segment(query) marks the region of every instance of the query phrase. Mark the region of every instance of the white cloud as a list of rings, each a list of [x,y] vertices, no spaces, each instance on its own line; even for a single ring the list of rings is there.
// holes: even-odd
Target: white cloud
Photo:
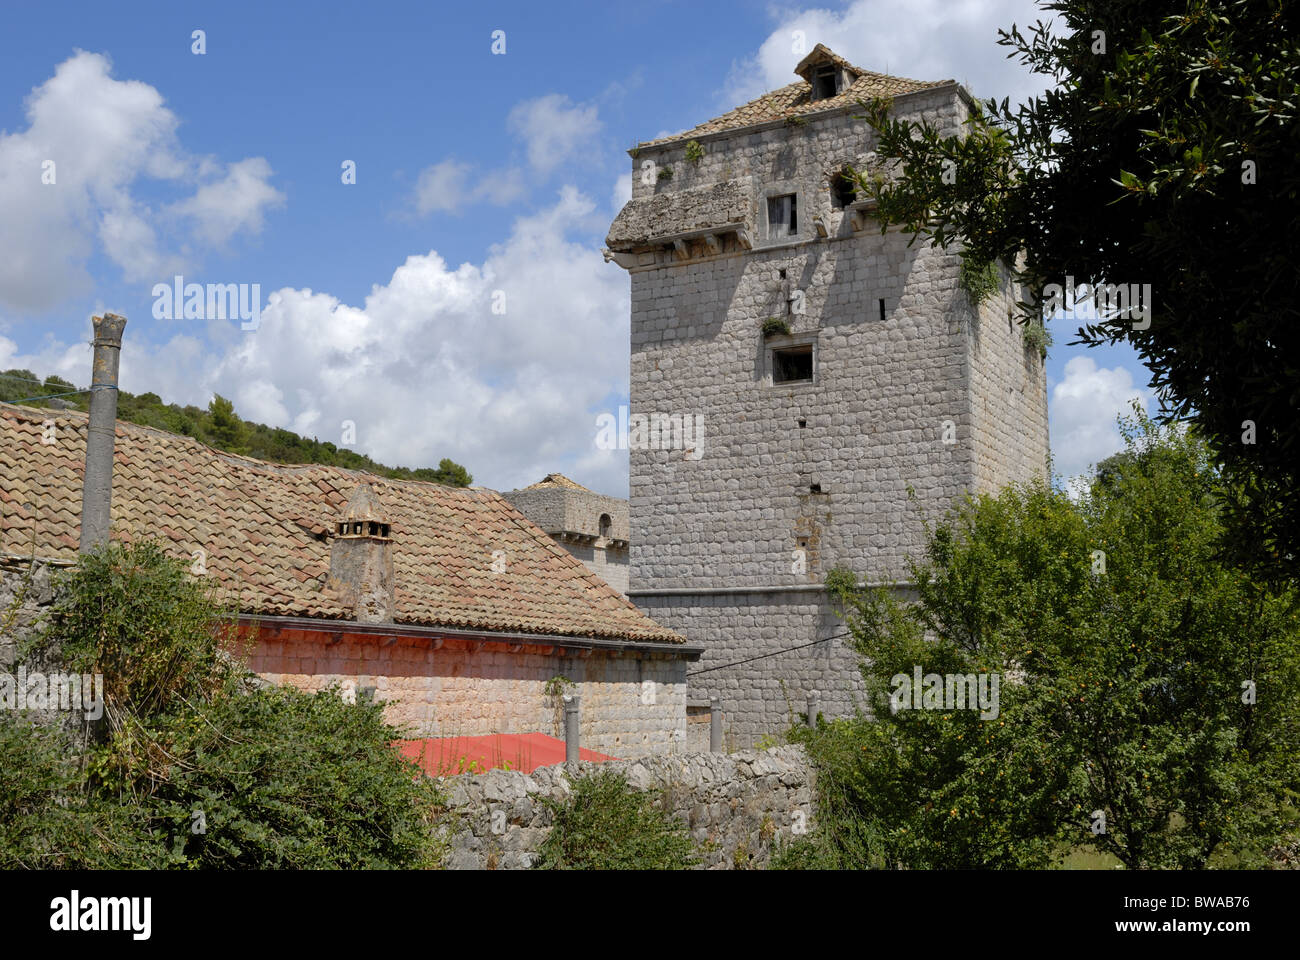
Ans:
[[[1074,356],[1064,366],[1064,379],[1053,388],[1049,406],[1050,428],[1055,472],[1068,479],[1087,473],[1090,467],[1124,447],[1116,422],[1119,414],[1129,414],[1135,398],[1146,411],[1152,398],[1150,391],[1134,384],[1130,371],[1122,367],[1098,368],[1092,357]]]
[[[255,232],[261,228],[263,211],[284,200],[267,182],[271,171],[262,158],[250,158],[225,168],[214,159],[189,155],[176,139],[177,120],[155,88],[143,82],[115,80],[107,56],[79,51],[57,67],[52,77],[32,91],[26,102],[27,129],[0,135],[0,270],[0,306],[32,311],[46,310],[90,287],[85,265],[97,242],[130,281],[166,273],[183,263],[178,252],[166,248],[193,237],[206,246],[222,243],[236,232]],[[195,191],[192,196],[156,212],[132,192],[142,180],[171,181]],[[52,184],[41,179],[48,170],[53,172]],[[166,244],[158,236],[159,227],[169,236]]]
[[[617,176],[612,196],[612,208],[617,214],[632,198],[632,173],[625,173]]]
[[[594,143],[601,127],[596,105],[575,105],[566,95],[549,94],[518,103],[507,116],[506,127],[520,141],[535,183],[543,181],[566,162],[588,164],[597,153]],[[524,170],[516,166],[481,173],[470,163],[449,158],[421,169],[410,203],[418,217],[434,213],[456,213],[476,203],[484,202],[499,206],[510,204],[525,194],[527,189]]]
[[[272,173],[269,163],[262,157],[253,157],[230,165],[225,178],[201,186],[192,197],[172,205],[171,211],[195,218],[195,233],[213,247],[224,246],[236,233],[245,232],[252,234],[261,233],[266,211],[284,206],[284,196],[267,183]]]
[[[418,178],[413,199],[416,213],[421,217],[436,212],[456,213],[465,207],[481,201],[500,206],[514,201],[524,193],[523,173],[515,167],[486,173],[472,186],[471,181],[475,168],[470,164],[448,159],[423,169]]]
[[[521,102],[512,109],[507,119],[507,126],[510,131],[523,139],[529,164],[544,177],[565,161],[581,160],[590,155],[589,149],[600,131],[598,108],[594,105],[574,105],[567,95],[553,93],[537,98]]]
[[[1015,22],[1022,27],[1050,17],[1030,0],[909,0],[903,16],[897,4],[883,0],[854,0],[844,10],[777,8],[774,17],[778,24],[753,56],[733,64],[721,99],[726,108],[737,106],[764,93],[797,81],[793,68],[819,41],[861,68],[922,80],[956,79],[981,98],[1010,96],[1014,100],[1044,88],[1046,84],[1014,60],[1006,60],[1007,49],[997,46],[997,30]],[[803,32],[802,52],[797,45],[795,31]]]
[[[598,249],[568,238],[603,230],[608,218],[602,206],[567,186],[547,209],[516,220],[508,239],[492,248],[481,264],[448,265],[435,251],[409,257],[358,306],[319,291],[283,289],[266,298],[258,330],[241,334],[233,322],[205,332],[208,344],[224,340],[226,348],[195,350],[196,338],[184,333],[155,351],[123,349],[123,387],[134,392],[152,389],[171,401],[206,404],[214,391],[232,398],[240,415],[340,444],[343,421],[356,423],[356,448],[392,465],[428,466],[447,456],[467,466],[479,484],[505,489],[526,485],[557,469],[599,489],[626,496],[627,455],[595,450],[596,420],[612,396],[625,396],[629,364],[627,344],[630,309],[626,275],[604,261]],[[504,291],[504,314],[491,312],[495,291]]]

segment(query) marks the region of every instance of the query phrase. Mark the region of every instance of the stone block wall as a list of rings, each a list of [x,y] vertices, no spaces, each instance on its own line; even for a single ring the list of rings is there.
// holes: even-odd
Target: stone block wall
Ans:
[[[580,764],[576,776],[607,768],[623,772],[633,788],[658,791],[661,807],[684,823],[703,852],[703,869],[760,868],[767,865],[777,842],[789,842],[797,831],[813,829],[814,777],[804,750],[795,744],[766,750],[729,754],[704,753],[601,764]],[[539,768],[529,775],[497,769],[482,775],[464,775],[443,779],[452,806],[448,824],[450,851],[446,865],[451,869],[525,869],[531,866],[553,820],[541,797],[564,798],[572,790],[563,765]]]
[[[598,650],[586,656],[508,650],[504,644],[492,643],[477,651],[450,644],[434,651],[428,640],[404,637],[355,640],[349,637],[333,644],[286,630],[278,636],[264,635],[251,654],[249,666],[265,679],[313,691],[349,684],[359,689],[373,688],[375,700],[386,703],[386,717],[414,738],[539,732],[563,738],[561,703],[546,691],[547,682],[560,675],[573,682],[568,691],[581,696],[581,746],[620,758],[685,751],[686,661],[665,655],[613,656]]]
[[[686,752],[686,660],[664,654],[615,656],[596,650],[586,656],[509,650],[505,644],[491,642],[477,651],[448,642],[436,651],[428,639],[371,637],[328,642],[328,635],[268,630],[249,652],[248,667],[265,680],[313,691],[350,684],[358,690],[373,688],[376,700],[386,703],[386,718],[414,738],[539,732],[563,738],[561,703],[544,689],[552,677],[563,676],[574,683],[568,690],[581,696],[581,745],[618,758]],[[6,557],[0,565],[0,672],[16,672],[18,642],[28,635],[53,600],[51,578],[60,567]],[[58,665],[25,663],[29,670],[54,668]]]
[[[63,566],[10,556],[0,556],[0,671],[10,671],[17,666],[18,647],[39,625],[53,597],[52,579]]]
[[[823,594],[790,589],[821,584],[831,567],[845,566],[866,581],[907,584],[907,559],[923,550],[923,521],[943,515],[960,495],[1043,474],[1047,451],[1045,371],[1035,351],[1025,351],[1018,327],[1006,329],[1007,288],[977,311],[959,285],[960,257],[889,230],[835,196],[835,178],[846,164],[887,173],[869,156],[876,139],[855,108],[701,136],[698,164],[685,159],[685,142],[643,146],[635,153],[632,209],[616,223],[610,243],[638,235],[642,210],[659,209],[666,223],[735,222],[738,186],[750,191],[744,222],[752,250],[730,242],[618,247],[617,261],[631,276],[631,412],[703,417],[706,433],[700,450],[631,449],[630,597],[655,619],[707,647],[689,676],[691,701],[720,696],[731,742],[744,747],[783,727],[816,688],[826,716],[841,716],[858,709],[862,683],[854,655],[824,639],[843,630]],[[952,84],[894,98],[894,113],[958,134],[969,111],[964,93]],[[799,345],[814,349],[813,382],[773,383],[772,348]],[[794,237],[768,237],[768,198],[791,193],[797,196],[798,228]],[[765,338],[760,328],[768,317],[787,321],[791,334]],[[647,161],[674,174],[645,183],[638,174]],[[720,664],[757,657],[750,665],[713,671]]]
[[[628,501],[591,492],[560,487],[515,490],[502,495],[516,508],[555,539],[557,543],[582,562],[595,574],[621,593],[626,594],[629,584],[627,541],[630,535]],[[607,514],[611,520],[608,535],[601,536],[600,517]]]
[[[1024,346],[1024,328],[1018,323],[1017,290],[1004,278],[998,292],[981,306],[969,338],[969,359],[973,412],[973,440],[976,457],[974,491],[994,493],[1009,483],[1047,476],[1049,441],[1045,363],[1037,348]]]

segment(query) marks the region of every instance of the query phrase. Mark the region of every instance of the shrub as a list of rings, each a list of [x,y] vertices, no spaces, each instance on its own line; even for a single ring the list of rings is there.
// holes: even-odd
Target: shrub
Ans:
[[[817,833],[783,853],[782,863],[925,868],[1048,866],[1069,850],[1088,845],[1131,868],[1202,868],[1210,864],[1257,866],[1295,827],[1294,797],[1300,786],[1300,622],[1294,589],[1270,589],[1220,558],[1222,480],[1196,434],[1158,429],[1142,416],[1121,424],[1128,450],[1108,461],[1080,501],[1038,484],[968,500],[927,531],[926,558],[912,566],[919,602],[905,605],[883,590],[845,591],[839,598],[862,661],[872,719],[841,720],[801,733],[818,770],[819,804]],[[1002,677],[996,718],[961,709],[891,710],[891,687],[919,667],[922,674],[994,674]]]
[[[137,808],[105,803],[85,790],[81,767],[84,762],[72,737],[61,729],[31,723],[13,711],[0,711],[0,846],[0,869],[128,869],[165,867],[172,862],[164,845],[148,834],[146,819]]]
[[[288,687],[219,696],[200,712],[183,711],[129,737],[122,735],[96,757],[96,774],[123,800],[144,795],[154,821],[189,865],[205,868],[322,869],[412,868],[437,865],[442,849],[433,839],[434,814],[442,800],[431,780],[390,746],[400,733],[383,721],[382,706],[365,702],[346,704],[334,689],[310,695]]]
[[[696,864],[698,855],[682,824],[657,806],[655,793],[637,791],[629,786],[624,776],[613,771],[603,770],[575,780],[571,795],[562,801],[544,796],[543,801],[551,810],[554,818],[552,829],[541,846],[535,866],[540,869],[686,869]]]
[[[122,727],[127,715],[147,719],[181,702],[197,702],[222,684],[229,673],[229,662],[221,656],[221,641],[230,636],[211,581],[190,576],[186,564],[167,555],[159,542],[148,540],[125,546],[115,543],[81,556],[77,565],[58,580],[58,597],[35,649],[48,656],[58,656],[72,672],[101,673],[104,679],[105,713],[113,730]]]
[[[332,690],[309,695],[289,687],[243,692],[247,677],[221,649],[225,623],[208,582],[191,579],[184,564],[167,557],[159,545],[146,542],[124,547],[114,544],[83,556],[61,583],[55,614],[41,644],[60,651],[78,671],[103,673],[112,720],[102,744],[88,750],[67,734],[6,715],[0,722],[0,866],[120,868],[178,866],[213,868],[384,868],[435,866],[443,850],[434,823],[442,799],[434,783],[393,748],[401,732],[384,722],[381,704],[347,704]]]

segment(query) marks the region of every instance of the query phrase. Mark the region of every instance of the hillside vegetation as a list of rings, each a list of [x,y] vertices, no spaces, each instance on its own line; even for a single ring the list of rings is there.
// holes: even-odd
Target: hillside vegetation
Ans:
[[[436,468],[389,467],[366,456],[317,438],[306,438],[288,430],[242,420],[235,411],[231,401],[217,394],[207,408],[166,403],[155,393],[133,394],[119,391],[118,419],[187,436],[223,451],[283,464],[312,463],[365,471],[392,479],[413,479],[466,488],[473,478],[464,467],[445,457]],[[24,401],[26,405],[41,407],[65,406],[88,412],[90,393],[78,392],[76,386],[53,375],[42,380],[26,369],[9,369],[0,374],[0,402]],[[38,400],[34,397],[51,397],[51,400]]]

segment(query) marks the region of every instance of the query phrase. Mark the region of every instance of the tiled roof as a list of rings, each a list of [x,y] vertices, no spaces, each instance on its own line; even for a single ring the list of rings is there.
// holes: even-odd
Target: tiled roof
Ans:
[[[650,620],[494,491],[394,480],[325,465],[284,466],[222,453],[189,438],[118,421],[116,433],[111,532],[116,540],[156,536],[187,562],[201,549],[206,570],[245,613],[350,620],[353,614],[328,583],[331,532],[359,483],[371,484],[391,533],[396,583],[396,622],[477,630],[678,643],[684,638]],[[0,553],[72,561],[78,548],[87,415],[74,411],[39,410],[0,403]],[[53,443],[43,443],[45,419],[54,419]],[[505,563],[505,572],[493,573],[494,550]]]
[[[681,133],[640,144],[640,147],[659,145],[788,118],[803,117],[856,104],[860,100],[897,96],[923,89],[941,86],[951,81],[918,81],[865,70],[849,63],[819,43],[795,70],[796,74],[813,62],[832,62],[852,72],[857,77],[846,89],[836,96],[815,101],[811,100],[812,84],[802,80],[763,95],[725,114]]]
[[[585,492],[591,492],[590,490],[559,473],[553,473],[547,475],[543,480],[523,488],[527,490],[560,488],[577,490]]]

